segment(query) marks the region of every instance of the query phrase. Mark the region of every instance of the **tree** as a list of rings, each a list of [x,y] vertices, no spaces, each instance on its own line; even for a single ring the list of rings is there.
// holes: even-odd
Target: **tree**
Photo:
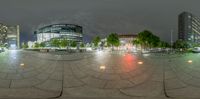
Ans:
[[[34,45],[35,48],[39,48],[40,46],[40,44],[36,42]]]
[[[42,42],[38,45],[41,47],[45,47],[46,46],[45,42]]]
[[[159,47],[161,48],[165,48],[170,47],[169,43],[162,41],[159,42]]]
[[[72,47],[76,47],[77,46],[77,42],[76,41],[72,41],[70,46]]]
[[[92,40],[94,41],[92,41],[95,47],[97,47],[100,41],[101,40],[99,36],[97,36]]]
[[[132,43],[134,45],[136,45],[136,49],[140,43],[139,38],[138,40],[137,38],[133,40]]]
[[[57,39],[52,39],[50,42],[51,46],[58,47],[59,47],[60,43],[61,42]]]
[[[82,43],[81,42],[80,47],[85,47],[85,45],[86,44]]]
[[[65,39],[64,39],[60,41],[60,46],[62,47],[66,47],[68,45],[68,41]]]
[[[120,44],[119,38],[117,34],[116,33],[112,33],[107,37],[107,41],[108,45],[111,45],[112,47],[112,51],[114,46],[119,46]]]
[[[150,46],[148,47],[158,47],[159,46],[160,38],[159,37],[152,34],[151,35],[149,39],[148,43]]]
[[[2,43],[0,43],[0,47],[4,47],[6,46]]]
[[[24,49],[28,48],[28,44],[26,43],[22,43],[22,48]]]
[[[139,33],[137,37],[139,43],[143,48],[150,47],[148,48],[154,47],[158,47],[159,46],[160,38],[158,36],[151,34],[153,33],[147,30],[143,30],[145,31]]]
[[[173,45],[173,47],[178,49],[181,48],[185,49],[189,47],[189,45],[186,41],[182,40],[177,40]]]

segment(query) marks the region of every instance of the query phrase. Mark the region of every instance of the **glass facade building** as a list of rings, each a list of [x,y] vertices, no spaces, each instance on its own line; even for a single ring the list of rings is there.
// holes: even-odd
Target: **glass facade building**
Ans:
[[[0,24],[0,45],[2,45],[9,48],[13,49],[20,48],[20,38],[19,34],[20,36],[19,31],[19,27],[18,25],[14,26],[4,25],[6,24]]]
[[[41,43],[42,42],[47,42],[51,40],[52,39],[56,39],[54,38],[61,39],[66,39],[71,41],[82,42],[83,38],[82,27],[77,25],[71,24],[53,24],[51,25],[50,25],[40,28],[36,31],[35,32],[35,33],[37,37],[37,42]]]
[[[188,12],[185,12],[181,13],[178,17],[178,39],[184,40],[192,43],[200,43],[200,18]]]

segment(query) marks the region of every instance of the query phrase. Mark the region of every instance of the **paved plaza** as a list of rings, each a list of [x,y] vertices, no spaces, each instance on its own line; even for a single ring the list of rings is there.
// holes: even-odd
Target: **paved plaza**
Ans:
[[[4,99],[6,98],[10,99],[14,98],[25,99],[50,99],[55,98],[62,99],[81,98],[83,97],[92,99],[97,98],[108,99],[106,98],[121,99],[162,99],[173,98],[177,99],[200,98],[200,54],[176,54],[171,55],[158,53],[146,54],[119,52],[113,52],[103,51],[79,53],[54,52],[48,53],[44,53],[29,51],[13,51],[15,50],[2,53],[0,53],[0,98]]]

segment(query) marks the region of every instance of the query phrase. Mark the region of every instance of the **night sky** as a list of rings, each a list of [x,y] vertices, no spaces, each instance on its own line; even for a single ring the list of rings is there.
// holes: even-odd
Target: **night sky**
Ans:
[[[88,41],[96,35],[103,37],[112,32],[123,34],[121,33],[130,33],[135,34],[146,29],[151,31],[165,41],[170,41],[170,32],[172,28],[174,31],[174,39],[177,39],[177,15],[183,11],[187,11],[192,13],[195,15],[200,16],[200,0],[0,0],[0,22],[10,25],[14,25],[19,24],[22,37],[22,41],[33,40],[33,31],[39,27],[50,24],[55,23],[62,23],[77,24],[83,26],[85,38],[84,36],[84,41]]]

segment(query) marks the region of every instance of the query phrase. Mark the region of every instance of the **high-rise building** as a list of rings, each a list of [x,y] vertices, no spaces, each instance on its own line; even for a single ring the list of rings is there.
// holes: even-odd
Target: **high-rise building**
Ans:
[[[0,45],[3,46],[7,47],[8,48],[13,49],[20,48],[20,36],[19,29],[19,25],[11,26],[0,23]]]
[[[182,12],[178,17],[178,39],[184,40],[189,42],[192,43],[200,43],[200,18],[188,12]]]

